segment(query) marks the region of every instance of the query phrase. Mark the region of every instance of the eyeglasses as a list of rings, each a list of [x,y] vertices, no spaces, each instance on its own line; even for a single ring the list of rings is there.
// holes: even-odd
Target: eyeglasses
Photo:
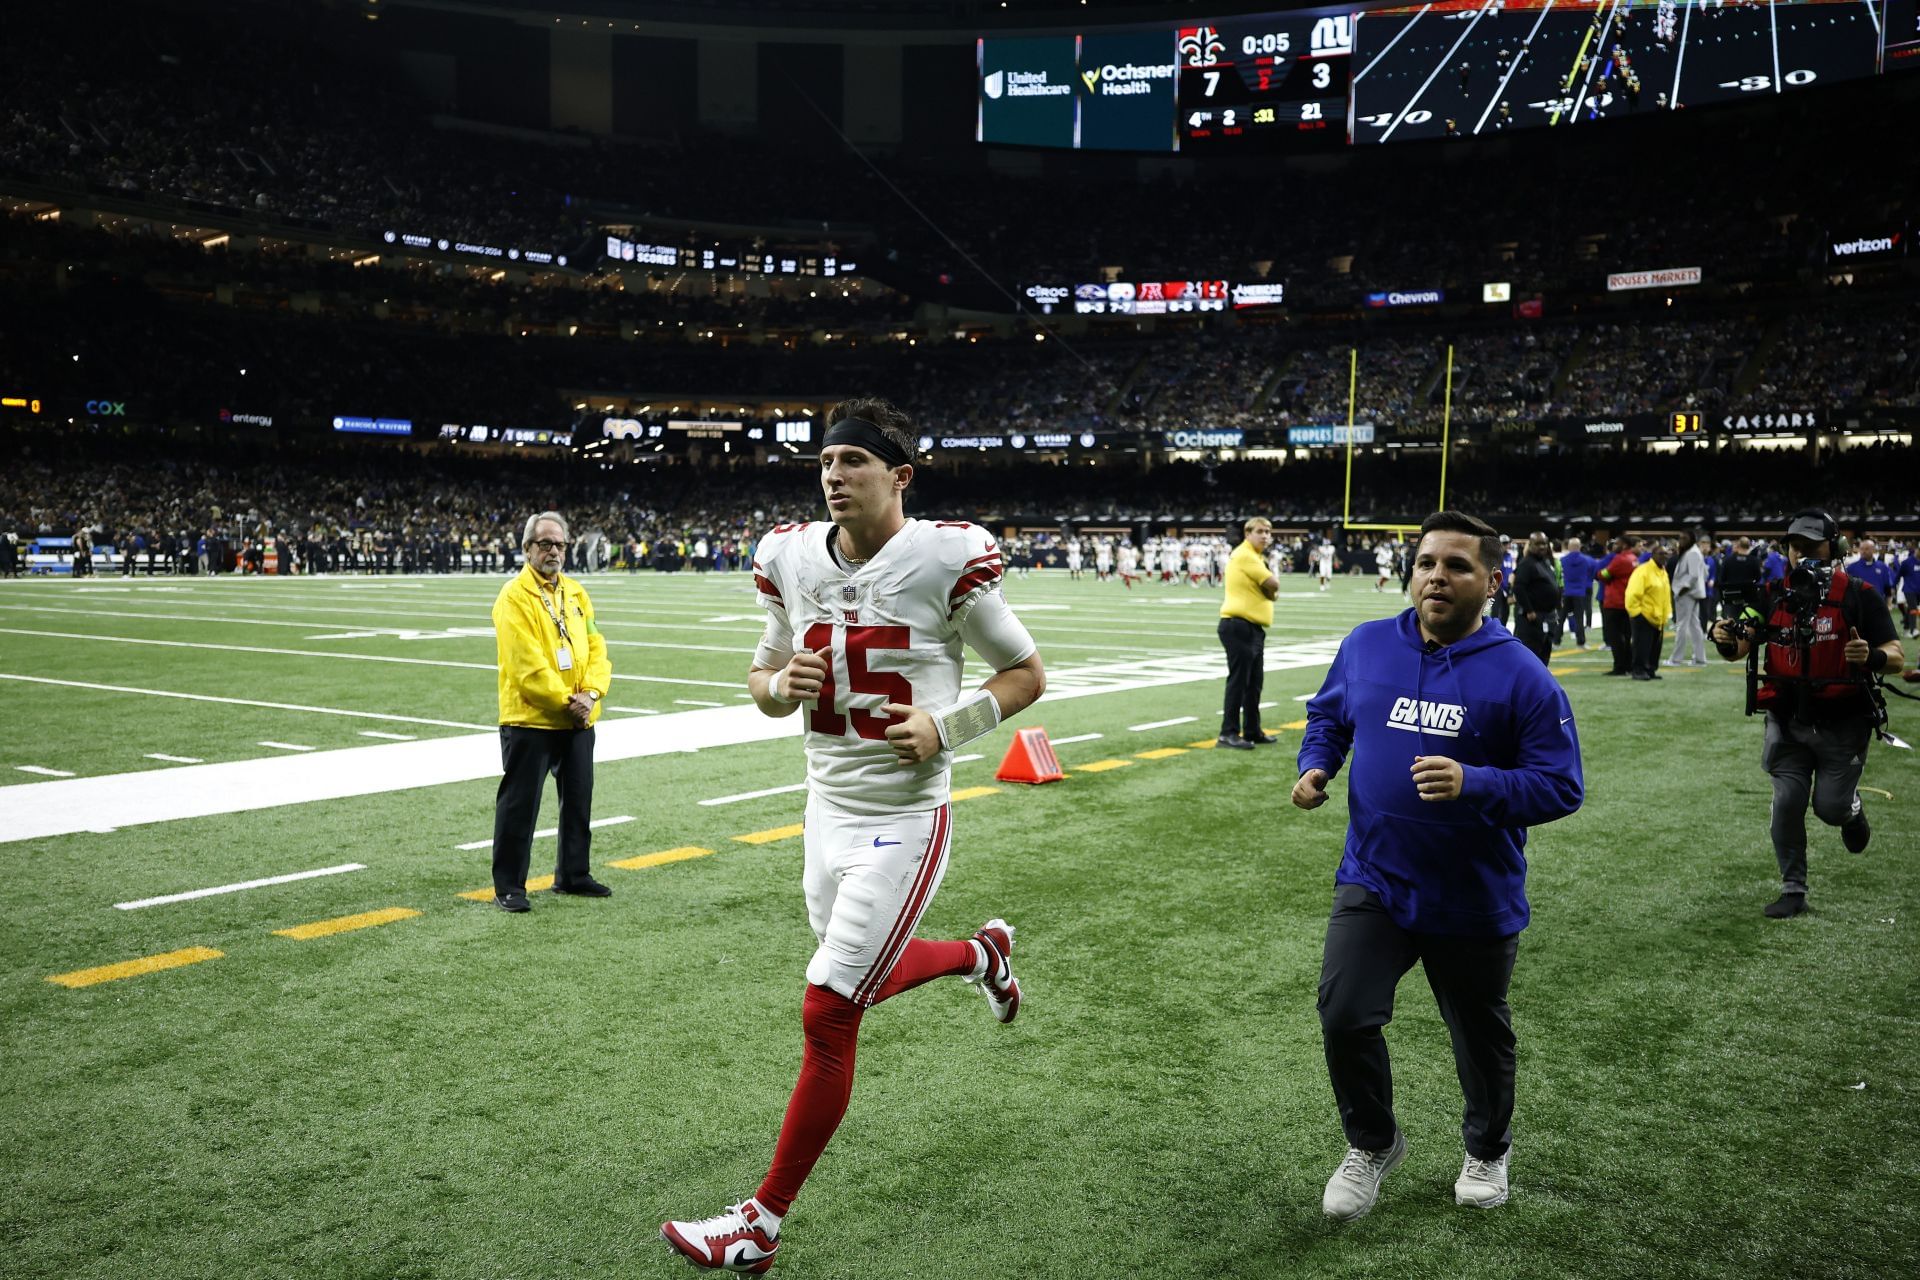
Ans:
[[[536,539],[529,545],[549,551],[557,551],[564,550],[567,545],[565,541],[549,539]]]

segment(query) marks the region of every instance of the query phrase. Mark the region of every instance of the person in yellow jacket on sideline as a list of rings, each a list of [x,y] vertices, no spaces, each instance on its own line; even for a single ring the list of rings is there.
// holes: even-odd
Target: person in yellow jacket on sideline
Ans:
[[[1671,585],[1666,568],[1671,550],[1665,543],[1654,545],[1649,559],[1634,569],[1629,579],[1625,596],[1625,608],[1630,620],[1632,652],[1631,675],[1634,680],[1657,680],[1662,678],[1658,670],[1665,626],[1673,613]]]
[[[1276,743],[1279,739],[1262,731],[1259,705],[1263,687],[1265,633],[1273,618],[1273,603],[1278,593],[1278,579],[1265,562],[1265,554],[1273,538],[1271,522],[1256,516],[1243,524],[1244,539],[1230,554],[1225,575],[1225,593],[1217,630],[1229,663],[1222,723],[1216,746],[1241,750]]]
[[[497,793],[492,857],[495,903],[502,911],[528,912],[527,880],[534,830],[546,775],[554,773],[560,805],[558,855],[552,889],[557,893],[606,898],[612,891],[588,874],[595,728],[612,674],[605,641],[597,626],[591,601],[577,581],[560,572],[571,537],[565,520],[558,512],[544,511],[528,519],[523,535],[524,569],[501,589],[491,612],[497,643],[499,722],[504,774]]]

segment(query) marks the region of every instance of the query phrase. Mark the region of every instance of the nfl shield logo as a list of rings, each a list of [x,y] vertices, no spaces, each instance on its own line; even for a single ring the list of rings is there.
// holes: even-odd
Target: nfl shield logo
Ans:
[[[841,591],[844,603],[851,604],[855,601],[857,594],[857,588],[852,582],[843,584]]]

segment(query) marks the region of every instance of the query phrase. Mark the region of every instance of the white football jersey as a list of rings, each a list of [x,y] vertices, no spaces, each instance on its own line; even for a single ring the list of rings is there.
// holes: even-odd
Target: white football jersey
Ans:
[[[909,520],[865,565],[844,566],[828,548],[836,527],[825,521],[775,527],[759,544],[752,567],[761,605],[790,628],[792,648],[816,651],[829,658],[830,678],[818,701],[801,706],[810,789],[844,811],[869,815],[939,807],[948,801],[951,752],[944,750],[918,766],[902,769],[885,741],[885,729],[896,720],[880,709],[885,703],[909,704],[934,713],[960,699],[963,667],[962,624],[981,598],[999,588],[1003,570],[1001,551],[986,530],[963,521]],[[1013,665],[1033,652],[1029,638],[1022,654],[981,654],[998,670]]]

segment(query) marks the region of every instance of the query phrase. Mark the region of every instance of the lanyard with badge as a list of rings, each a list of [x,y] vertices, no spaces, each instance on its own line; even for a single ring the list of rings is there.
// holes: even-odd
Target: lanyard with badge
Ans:
[[[571,670],[573,664],[570,646],[570,637],[564,619],[566,604],[563,588],[556,587],[559,605],[557,612],[553,602],[549,600],[546,590],[542,587],[539,591],[541,601],[555,624],[562,642],[556,652],[556,661],[558,669],[563,672]]]

